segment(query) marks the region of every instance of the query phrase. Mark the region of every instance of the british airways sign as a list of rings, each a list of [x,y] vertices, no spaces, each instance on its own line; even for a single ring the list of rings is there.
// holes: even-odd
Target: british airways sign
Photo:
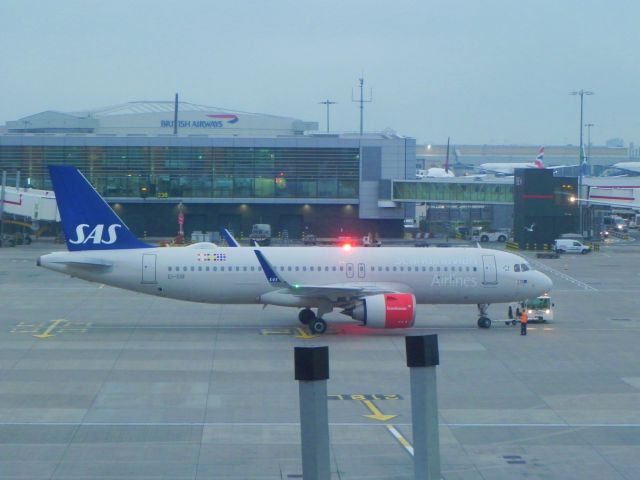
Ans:
[[[177,124],[178,128],[201,128],[208,129],[212,128],[215,129],[222,128],[228,124],[234,124],[240,121],[236,115],[230,114],[212,114],[207,116],[206,114],[207,120],[178,120]],[[174,128],[174,120],[161,120],[160,123],[161,128]]]
[[[76,226],[76,239],[70,239],[69,242],[75,245],[83,245],[88,243],[92,243],[95,245],[113,245],[117,240],[117,233],[115,229],[122,228],[122,225],[116,224],[109,225],[107,229],[107,237],[105,240],[104,235],[105,225],[99,224],[91,229],[91,226],[87,224],[81,224]]]

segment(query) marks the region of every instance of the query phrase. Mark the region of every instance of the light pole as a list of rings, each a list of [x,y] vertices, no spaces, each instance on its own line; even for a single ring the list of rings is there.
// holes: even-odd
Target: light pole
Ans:
[[[318,103],[326,105],[326,130],[328,134],[330,130],[330,125],[329,120],[330,122],[329,115],[330,105],[334,105],[338,102],[330,101],[329,99],[326,100]]]
[[[583,198],[582,189],[582,179],[586,165],[586,159],[584,158],[583,143],[583,101],[585,95],[594,95],[594,92],[581,89],[582,90],[570,92],[570,95],[580,95],[580,128],[579,151],[579,172],[578,191],[579,193],[578,198]],[[579,201],[579,230],[580,235],[583,235],[583,221],[582,202]]]
[[[587,127],[588,139],[587,138],[588,143],[587,148],[587,160],[590,161],[591,159],[590,151],[591,147],[591,127],[595,126],[595,124],[591,123],[587,123],[583,126]]]

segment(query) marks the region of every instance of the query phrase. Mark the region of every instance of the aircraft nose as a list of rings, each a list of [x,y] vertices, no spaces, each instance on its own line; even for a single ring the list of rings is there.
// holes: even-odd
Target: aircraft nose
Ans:
[[[539,286],[544,292],[542,293],[550,291],[553,287],[553,283],[551,279],[545,274],[541,272],[537,272],[539,277],[536,281],[536,286]]]

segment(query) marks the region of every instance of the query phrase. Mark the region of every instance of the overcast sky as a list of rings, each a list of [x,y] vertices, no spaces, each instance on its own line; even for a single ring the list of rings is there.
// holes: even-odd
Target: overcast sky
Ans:
[[[144,0],[74,1],[0,0],[0,92],[0,123],[47,110],[75,111],[139,100],[171,100],[176,91],[184,101],[238,110],[288,116],[319,122],[321,130],[325,129],[325,107],[317,103],[328,98],[339,103],[331,107],[331,130],[352,131],[359,130],[359,106],[351,101],[361,75],[373,90],[373,102],[365,105],[365,131],[391,129],[422,142],[445,143],[448,135],[454,143],[524,143],[536,145],[579,143],[579,99],[567,93],[584,88],[596,94],[585,98],[585,123],[593,123],[592,142],[597,145],[614,136],[638,143],[640,15],[640,2],[629,0],[428,0],[418,1],[328,0],[324,1],[234,0]]]

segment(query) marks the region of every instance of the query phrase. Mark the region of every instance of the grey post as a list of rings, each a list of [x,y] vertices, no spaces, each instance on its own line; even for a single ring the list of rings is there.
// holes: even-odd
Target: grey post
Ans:
[[[439,433],[436,380],[436,367],[439,363],[439,356],[437,335],[426,335],[422,336],[406,336],[407,365],[410,369],[412,420],[414,456],[414,479],[419,480],[441,480],[440,466]]]
[[[327,383],[329,376],[328,346],[322,347],[295,347],[295,379],[299,381],[299,391],[301,434],[302,466],[304,480],[330,480],[329,437]]]

